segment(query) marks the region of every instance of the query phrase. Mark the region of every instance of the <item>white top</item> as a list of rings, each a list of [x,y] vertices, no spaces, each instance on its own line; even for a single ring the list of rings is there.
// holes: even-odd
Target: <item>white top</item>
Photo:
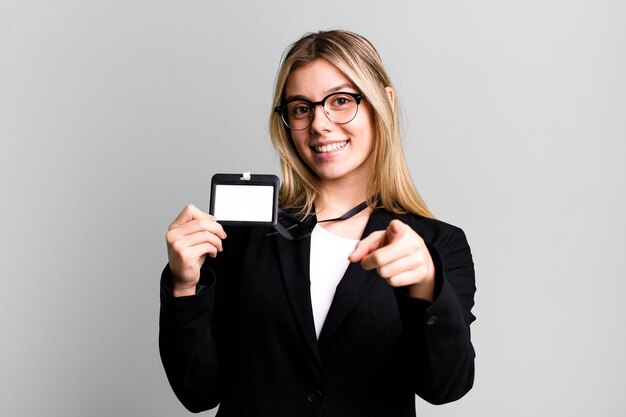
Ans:
[[[311,236],[310,267],[310,285],[311,301],[316,332],[318,339],[335,293],[336,287],[345,273],[349,264],[348,257],[356,247],[358,240],[349,239],[334,235],[316,223]]]

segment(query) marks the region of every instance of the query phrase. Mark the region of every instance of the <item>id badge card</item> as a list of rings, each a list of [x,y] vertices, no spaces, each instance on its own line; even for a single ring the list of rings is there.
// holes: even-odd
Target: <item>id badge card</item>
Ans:
[[[211,191],[209,213],[215,217],[221,225],[275,226],[277,221],[278,205],[279,181],[278,177],[274,175],[257,175],[248,173],[238,174],[228,174],[220,173],[213,176],[211,182]]]

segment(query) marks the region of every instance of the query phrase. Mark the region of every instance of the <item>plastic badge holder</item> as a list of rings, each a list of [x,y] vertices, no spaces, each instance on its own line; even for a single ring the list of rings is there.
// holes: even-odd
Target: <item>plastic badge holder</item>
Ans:
[[[236,225],[276,226],[278,206],[279,178],[274,175],[254,175],[247,172],[242,174],[216,174],[212,177],[209,213],[216,217],[219,223],[223,225]]]

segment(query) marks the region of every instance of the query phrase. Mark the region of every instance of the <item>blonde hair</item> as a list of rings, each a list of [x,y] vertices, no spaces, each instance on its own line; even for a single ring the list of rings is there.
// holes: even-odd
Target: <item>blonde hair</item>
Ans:
[[[276,80],[273,108],[280,105],[283,101],[285,87],[290,73],[300,67],[319,59],[324,59],[337,67],[364,95],[373,110],[374,118],[375,144],[373,148],[374,172],[368,184],[367,199],[368,206],[373,208],[382,207],[396,214],[411,213],[430,218],[434,217],[416,190],[411,178],[404,156],[401,144],[398,111],[396,100],[390,100],[385,89],[392,86],[381,59],[373,45],[363,37],[352,32],[340,30],[333,30],[307,34],[291,45],[283,56]],[[283,182],[280,192],[280,204],[285,209],[294,210],[302,214],[310,213],[315,199],[321,191],[320,183],[316,175],[301,158],[291,138],[290,131],[284,124],[279,114],[272,111],[269,126],[272,142],[279,155],[283,174]]]

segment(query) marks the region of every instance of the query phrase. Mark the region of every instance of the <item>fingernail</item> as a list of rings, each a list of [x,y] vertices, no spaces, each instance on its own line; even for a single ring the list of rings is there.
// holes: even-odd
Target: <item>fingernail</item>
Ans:
[[[213,221],[217,221],[217,218],[215,216],[211,215],[209,215],[209,218]]]

